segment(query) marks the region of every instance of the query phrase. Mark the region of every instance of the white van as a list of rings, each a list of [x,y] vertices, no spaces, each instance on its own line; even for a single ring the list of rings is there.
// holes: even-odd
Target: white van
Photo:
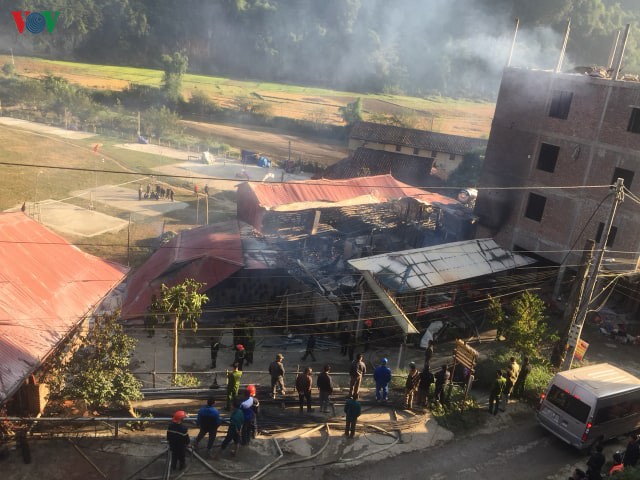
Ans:
[[[538,408],[537,417],[542,426],[563,440],[579,449],[587,449],[599,439],[606,440],[640,429],[640,379],[614,366],[604,363],[560,372],[554,376],[546,392],[542,394]]]

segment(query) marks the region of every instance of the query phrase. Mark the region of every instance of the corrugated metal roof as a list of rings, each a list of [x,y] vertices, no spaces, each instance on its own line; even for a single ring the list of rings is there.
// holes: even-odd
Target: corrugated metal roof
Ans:
[[[204,291],[208,290],[243,267],[243,250],[237,221],[233,220],[182,231],[171,240],[159,248],[129,279],[121,313],[125,319],[143,316],[151,302],[152,295],[160,293],[162,284],[172,287],[190,278],[205,284]]]
[[[440,152],[463,155],[476,148],[485,148],[487,144],[486,140],[461,136],[445,134],[428,131],[367,122],[357,122],[350,133],[350,138],[371,142],[417,148]]]
[[[395,199],[410,197],[428,203],[457,204],[457,200],[410,186],[397,180],[390,175],[380,175],[342,180],[330,180],[322,179],[298,182],[276,183],[261,183],[247,182],[239,185],[239,192],[251,190],[257,199],[259,206],[267,210],[282,211],[293,211],[314,208],[328,208],[362,204],[383,203]]]
[[[410,250],[388,253],[348,261],[358,271],[369,271],[388,289],[400,293],[418,291],[431,287],[504,271],[534,263],[533,259],[513,253],[498,246],[493,239],[475,239]]]
[[[84,317],[93,310],[104,296],[122,280],[126,271],[124,267],[112,265],[94,256],[84,253],[61,237],[22,213],[0,213],[0,260],[2,267],[0,274],[0,402],[5,401],[40,364]]]

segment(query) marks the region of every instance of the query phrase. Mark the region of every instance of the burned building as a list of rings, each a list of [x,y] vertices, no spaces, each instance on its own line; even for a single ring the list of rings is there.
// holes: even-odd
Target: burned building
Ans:
[[[427,187],[441,185],[442,180],[431,175],[434,159],[381,150],[359,147],[346,158],[326,168],[320,177],[327,179],[344,179],[389,174],[402,182],[412,186]]]
[[[377,236],[389,243],[380,250],[387,251],[399,248],[415,247],[472,238],[475,217],[455,199],[416,188],[398,181],[389,174],[334,181],[324,179],[276,184],[248,182],[238,185],[238,219],[252,225],[264,235],[273,235],[289,239],[299,239],[311,236],[332,233],[356,239],[365,251],[347,257],[371,254],[376,248]]]
[[[318,180],[301,182],[273,183],[246,182],[239,185],[237,198],[238,220],[205,226],[183,231],[163,246],[130,278],[122,311],[128,321],[139,322],[145,317],[153,294],[158,295],[163,284],[174,286],[189,277],[206,284],[203,288],[210,300],[202,321],[221,322],[238,318],[254,318],[258,310],[261,323],[273,320],[285,310],[309,323],[318,322],[325,324],[339,320],[356,292],[356,282],[346,260],[379,253],[442,243],[450,239],[472,238],[475,216],[457,200],[403,184],[388,174],[341,181]]]
[[[476,301],[481,297],[486,297],[486,290],[480,282],[489,276],[504,275],[531,264],[535,261],[523,255],[515,254],[499,246],[491,239],[476,239],[396,252],[349,260],[349,264],[362,275],[359,329],[364,319],[375,319],[372,323],[379,329],[398,325],[405,334],[418,333],[418,328],[428,324],[430,314]]]
[[[460,165],[465,155],[472,151],[486,148],[486,140],[461,136],[375,123],[369,122],[358,122],[351,130],[349,138],[349,149],[354,163],[363,165],[369,169],[367,157],[374,155],[366,150],[384,151],[390,154],[385,157],[385,163],[390,162],[389,170],[380,173],[390,173],[407,183],[418,185],[399,175],[405,175],[393,163],[407,164],[411,170],[418,171],[421,178],[430,173],[445,179]],[[371,174],[379,173],[375,169]],[[422,182],[421,187],[428,184]]]
[[[507,248],[533,251],[555,263],[577,264],[586,238],[600,240],[611,201],[610,188],[618,178],[624,179],[624,185],[633,195],[640,196],[640,83],[595,77],[587,74],[575,74],[505,68],[480,181],[481,188],[475,211],[480,217],[477,237],[491,236]],[[637,262],[640,251],[640,207],[630,199],[620,207],[606,244],[617,258],[625,257],[631,267]]]

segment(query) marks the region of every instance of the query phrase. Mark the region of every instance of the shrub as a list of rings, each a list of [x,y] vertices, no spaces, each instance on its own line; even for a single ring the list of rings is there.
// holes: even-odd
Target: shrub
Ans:
[[[4,74],[8,76],[13,76],[15,73],[15,67],[12,63],[8,63],[8,62],[3,65],[2,70],[3,74]]]
[[[635,467],[627,466],[624,470],[615,474],[616,480],[640,480],[640,469]]]
[[[461,433],[479,426],[483,424],[486,416],[472,396],[470,395],[466,401],[464,399],[464,385],[456,384],[451,385],[451,391],[448,404],[444,405],[434,404],[431,410],[431,414],[441,426],[451,430],[455,433]],[[448,396],[448,390],[444,391]]]
[[[195,388],[200,387],[201,383],[198,378],[191,374],[176,374],[174,382],[173,380],[173,385],[176,386],[191,388]]]
[[[474,386],[487,390],[491,389],[495,375],[497,369],[505,370],[509,364],[510,357],[515,357],[521,365],[521,355],[507,349],[500,349],[491,356],[481,359],[477,365]],[[533,361],[532,365],[532,370],[526,379],[525,386],[524,400],[531,403],[537,402],[541,393],[545,390],[551,379],[555,373],[550,364],[546,362],[539,362]]]
[[[130,355],[136,344],[136,340],[125,334],[123,329],[116,319],[116,314],[106,314],[95,319],[93,326],[82,340],[82,344],[60,374],[64,376],[66,381],[62,392],[67,398],[84,400],[90,408],[95,409],[113,404],[120,406],[128,406],[130,401],[143,398],[140,390],[142,383],[134,377],[129,368]]]
[[[203,116],[211,115],[220,111],[220,106],[203,92],[199,90],[194,90],[189,101],[185,106],[186,108],[186,112]]]

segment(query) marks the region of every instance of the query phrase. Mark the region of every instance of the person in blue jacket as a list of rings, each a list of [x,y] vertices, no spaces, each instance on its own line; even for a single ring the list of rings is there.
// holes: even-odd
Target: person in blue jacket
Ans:
[[[199,442],[208,434],[209,436],[207,446],[208,453],[210,453],[214,444],[218,428],[221,422],[219,411],[214,407],[215,401],[214,397],[207,400],[207,405],[202,407],[199,411],[197,417],[197,425],[199,426],[200,430],[195,440],[194,447],[197,449]]]
[[[374,378],[376,385],[376,401],[382,400],[386,402],[388,399],[388,387],[391,380],[391,369],[387,366],[388,360],[387,358],[383,358],[380,365],[374,370]]]

